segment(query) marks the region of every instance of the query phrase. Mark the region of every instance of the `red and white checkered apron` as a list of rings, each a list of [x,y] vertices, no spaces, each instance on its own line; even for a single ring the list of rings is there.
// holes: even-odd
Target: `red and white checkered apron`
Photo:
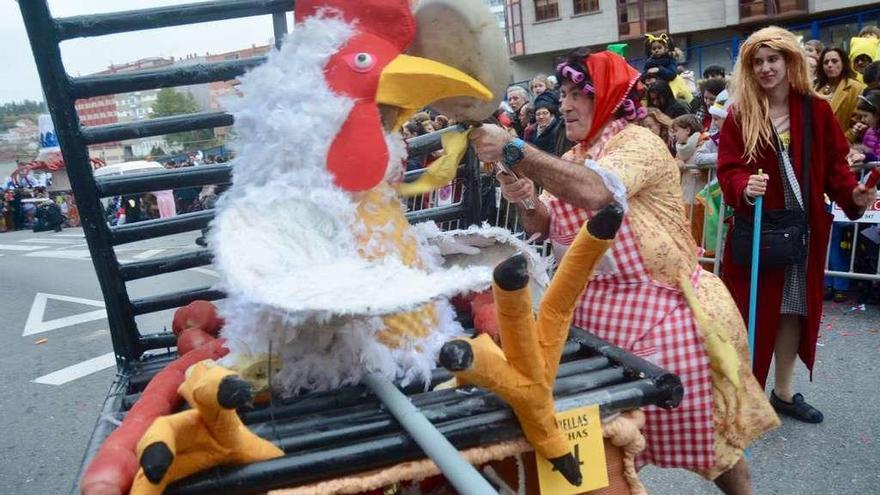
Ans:
[[[667,410],[652,406],[645,407],[647,448],[638,458],[637,463],[693,469],[707,469],[715,464],[712,421],[713,396],[709,360],[693,315],[679,289],[651,279],[644,264],[628,220],[624,219],[605,261],[599,267],[587,287],[574,313],[573,324],[678,375],[684,387],[684,399],[678,408]],[[554,244],[568,246],[591,214],[554,198],[549,201],[551,213],[550,237]],[[701,270],[698,265],[691,280],[696,288]]]

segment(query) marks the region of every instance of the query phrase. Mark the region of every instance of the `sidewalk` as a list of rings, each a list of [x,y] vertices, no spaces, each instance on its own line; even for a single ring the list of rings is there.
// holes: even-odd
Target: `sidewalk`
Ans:
[[[864,311],[850,303],[826,303],[813,382],[809,382],[806,369],[799,362],[795,377],[797,391],[825,414],[825,422],[819,425],[809,425],[785,418],[781,427],[767,435],[753,445],[751,462],[754,494],[843,495],[880,494],[880,349],[880,308],[868,305]],[[673,495],[721,494],[712,484],[686,471],[646,467],[640,475],[650,494]],[[772,366],[768,385],[772,383]]]

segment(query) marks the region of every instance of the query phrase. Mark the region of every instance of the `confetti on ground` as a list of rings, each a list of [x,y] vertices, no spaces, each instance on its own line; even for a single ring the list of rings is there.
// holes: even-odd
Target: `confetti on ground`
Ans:
[[[850,332],[846,331],[844,332],[840,332],[840,335],[844,337],[858,336],[859,334],[855,332]]]
[[[40,338],[34,342],[36,346],[37,345],[40,345],[45,343],[48,342],[48,338]]]

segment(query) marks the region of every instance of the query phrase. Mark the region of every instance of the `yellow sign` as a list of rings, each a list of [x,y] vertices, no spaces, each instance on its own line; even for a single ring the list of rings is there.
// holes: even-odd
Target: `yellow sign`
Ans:
[[[572,495],[607,487],[609,484],[602,432],[598,405],[593,405],[556,414],[556,422],[567,437],[572,447],[572,452],[579,464],[583,480],[581,486],[573,486],[559,472],[554,470],[552,463],[536,454],[540,491],[544,495]]]

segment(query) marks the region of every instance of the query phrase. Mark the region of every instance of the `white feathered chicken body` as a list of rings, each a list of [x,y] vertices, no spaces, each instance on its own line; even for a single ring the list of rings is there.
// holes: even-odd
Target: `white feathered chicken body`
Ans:
[[[268,61],[242,78],[240,89],[245,96],[229,105],[235,116],[236,156],[233,169],[233,185],[219,201],[209,240],[227,297],[223,310],[226,323],[223,334],[231,351],[224,364],[241,369],[250,363],[266,361],[270,347],[279,370],[275,381],[285,393],[328,389],[359,381],[364,372],[377,372],[405,382],[429,376],[441,344],[462,332],[447,297],[489,287],[492,265],[448,266],[429,240],[449,239],[461,233],[443,234],[433,227],[410,228],[394,186],[401,176],[406,147],[398,134],[382,130],[382,147],[387,149],[379,179],[364,189],[339,176],[359,172],[358,161],[375,161],[376,142],[350,152],[340,152],[340,136],[352,136],[352,120],[369,135],[368,125],[382,125],[367,118],[381,101],[367,102],[354,90],[349,95],[330,79],[349,66],[358,78],[364,54],[381,64],[383,46],[371,51],[362,21],[348,12],[311,8],[315,13],[300,21],[280,50],[269,55]],[[500,228],[485,231],[504,247],[493,259],[527,247]],[[405,1],[374,0],[366,3],[407,5]],[[306,2],[297,2],[298,12],[307,10]],[[334,167],[331,162],[340,160],[352,162]]]

